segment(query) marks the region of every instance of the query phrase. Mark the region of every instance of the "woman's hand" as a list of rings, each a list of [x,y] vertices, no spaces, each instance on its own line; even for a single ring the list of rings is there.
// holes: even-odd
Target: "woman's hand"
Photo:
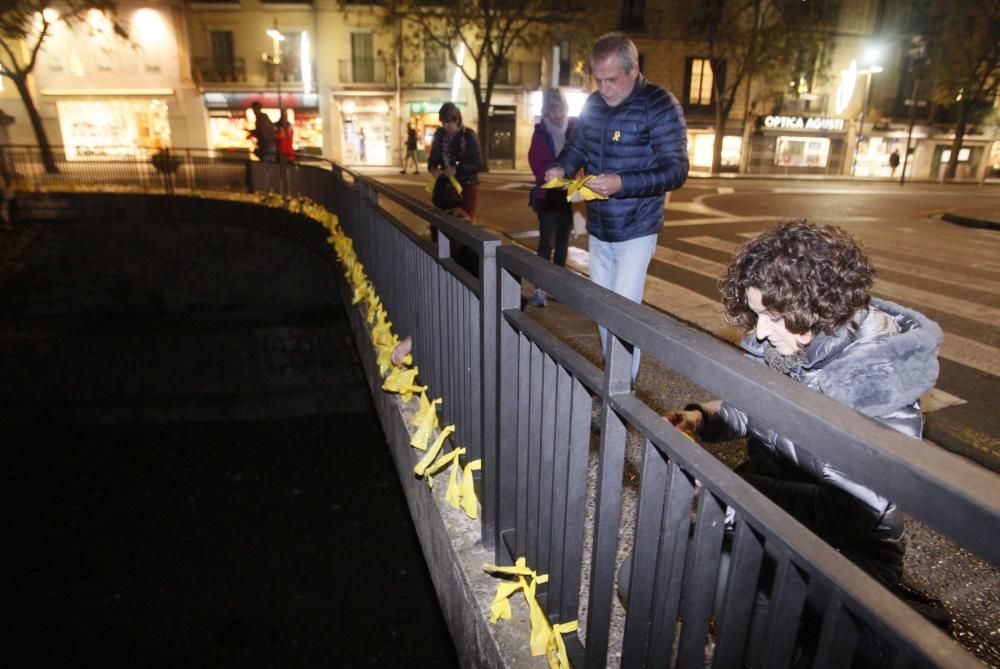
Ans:
[[[686,432],[694,436],[699,436],[704,426],[704,415],[700,410],[680,411],[669,411],[665,417],[669,422],[682,432]]]

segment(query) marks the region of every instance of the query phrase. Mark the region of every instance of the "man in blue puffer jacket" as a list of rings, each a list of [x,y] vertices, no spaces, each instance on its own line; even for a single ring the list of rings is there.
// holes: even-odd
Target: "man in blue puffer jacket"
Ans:
[[[591,280],[638,303],[642,301],[646,272],[664,222],[665,194],[682,186],[688,175],[687,130],[680,104],[670,92],[646,81],[638,70],[638,52],[634,43],[622,32],[608,33],[597,40],[591,52],[591,69],[598,88],[586,101],[575,131],[546,174],[546,180],[575,174],[582,166],[588,174],[597,175],[586,184],[609,199],[588,201],[588,224]],[[634,382],[639,363],[639,351],[634,353],[632,376]],[[602,345],[606,348],[606,330],[601,328]]]

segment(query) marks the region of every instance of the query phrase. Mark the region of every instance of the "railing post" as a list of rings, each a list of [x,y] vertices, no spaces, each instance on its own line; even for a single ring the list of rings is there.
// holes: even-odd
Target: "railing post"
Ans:
[[[480,257],[479,271],[481,288],[480,311],[481,417],[480,442],[483,465],[480,481],[482,508],[481,535],[484,546],[492,550],[496,544],[496,477],[492,474],[498,464],[497,449],[497,421],[499,408],[497,399],[502,387],[498,385],[499,375],[499,349],[500,333],[498,327],[500,296],[501,287],[496,255],[500,240],[483,242]]]
[[[503,312],[520,307],[521,291],[520,282],[497,261],[497,290],[499,299],[495,311],[495,339],[497,346],[496,372],[497,376],[496,393],[494,400],[496,420],[493,450],[484,449],[484,480],[488,479],[483,493],[484,533],[488,526],[497,564],[512,564],[512,556],[508,555],[502,535],[516,527],[517,489],[517,449],[518,441],[517,418],[520,399],[518,395],[518,358],[519,338],[514,329],[505,320]]]

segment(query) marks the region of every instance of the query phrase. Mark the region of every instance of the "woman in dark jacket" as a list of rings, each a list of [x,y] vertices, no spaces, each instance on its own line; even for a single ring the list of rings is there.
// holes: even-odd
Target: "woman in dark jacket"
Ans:
[[[536,124],[528,156],[529,162],[536,180],[536,186],[532,193],[532,206],[539,218],[539,240],[537,254],[545,260],[552,260],[559,266],[565,265],[572,222],[572,208],[565,196],[565,191],[560,189],[547,190],[540,187],[545,181],[545,173],[562,150],[573,131],[574,120],[568,118],[565,98],[559,88],[549,88],[543,95],[541,121]],[[536,288],[532,301],[535,306],[546,306],[545,292]]]
[[[752,358],[907,435],[920,439],[923,423],[918,400],[933,387],[938,373],[937,353],[943,338],[939,326],[919,313],[869,296],[875,270],[850,236],[838,228],[792,221],[780,224],[744,245],[732,260],[720,283],[727,319],[748,333],[741,344]],[[877,492],[857,482],[729,403],[719,402],[687,406],[685,411],[670,415],[671,422],[709,441],[748,437],[749,460],[738,469],[743,478],[866,571],[891,588],[898,585],[902,572],[905,539],[902,515],[896,506]]]
[[[470,219],[474,218],[478,197],[479,172],[482,167],[482,152],[476,132],[462,125],[461,112],[454,103],[446,102],[439,111],[439,119],[442,125],[434,134],[428,161],[428,170],[435,178],[455,176],[462,188],[461,203],[456,206],[466,213]]]

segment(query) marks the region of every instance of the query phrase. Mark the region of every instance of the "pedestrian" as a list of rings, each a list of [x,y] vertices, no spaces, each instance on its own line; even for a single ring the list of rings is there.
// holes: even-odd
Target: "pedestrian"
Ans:
[[[359,156],[359,162],[363,164],[367,163],[366,152],[366,136],[364,128],[360,128],[358,136]]]
[[[251,106],[254,117],[255,126],[249,133],[256,143],[254,153],[261,161],[274,162],[277,156],[277,146],[275,130],[275,126],[267,114],[263,112],[260,101],[254,101]]]
[[[591,280],[635,302],[642,302],[647,268],[664,222],[665,194],[682,187],[688,175],[687,130],[680,104],[670,92],[648,82],[639,70],[637,47],[624,33],[614,32],[601,36],[590,51],[590,66],[598,90],[586,100],[574,132],[545,175],[546,180],[574,175],[582,168],[593,177],[586,185],[608,199],[587,201]],[[632,380],[634,385],[639,365],[639,350],[634,350]],[[602,347],[607,351],[607,330],[600,328]]]
[[[750,358],[915,439],[921,438],[923,424],[919,398],[933,387],[939,370],[937,357],[943,334],[937,324],[916,311],[869,296],[876,272],[854,240],[840,228],[797,220],[782,222],[740,247],[719,281],[727,320],[747,333],[741,344]],[[673,424],[707,442],[748,437],[748,460],[736,469],[742,478],[886,587],[941,624],[948,616],[940,603],[909,592],[900,585],[906,544],[902,511],[877,491],[855,480],[780,433],[781,425],[767,425],[725,401],[690,405],[667,416]],[[761,640],[769,601],[766,585],[773,571],[773,562],[764,570],[748,637],[751,645]],[[863,646],[870,662],[881,653],[882,641],[869,630]],[[717,592],[725,592],[729,554],[725,554]]]
[[[462,124],[461,112],[454,103],[445,102],[439,110],[439,119],[442,125],[434,133],[427,169],[437,179],[432,200],[438,208],[446,210],[460,209],[469,220],[474,219],[478,200],[479,173],[482,161],[481,147],[476,133]],[[455,177],[461,188],[460,194],[451,185],[449,177]]]
[[[295,158],[294,145],[294,128],[288,118],[288,109],[282,108],[280,114],[279,119],[275,126],[275,132],[278,156],[281,162],[293,162]]]
[[[562,92],[557,88],[550,88],[543,93],[541,121],[536,124],[528,155],[528,159],[536,181],[536,186],[531,192],[531,205],[539,218],[539,239],[537,251],[538,256],[546,260],[551,260],[560,267],[565,266],[568,250],[569,237],[573,226],[571,205],[562,191],[542,189],[541,185],[545,183],[545,172],[562,150],[574,130],[575,120],[568,117],[568,108]],[[536,287],[532,300],[534,306],[543,307],[546,303],[546,295],[542,289]]]
[[[406,153],[404,160],[403,168],[400,173],[406,175],[408,164],[412,161],[414,168],[414,174],[419,174],[417,158],[417,151],[418,141],[416,131],[411,121],[407,126]]]
[[[891,153],[889,157],[889,165],[891,169],[891,175],[893,178],[895,173],[900,163],[900,157],[898,149],[894,149]]]

